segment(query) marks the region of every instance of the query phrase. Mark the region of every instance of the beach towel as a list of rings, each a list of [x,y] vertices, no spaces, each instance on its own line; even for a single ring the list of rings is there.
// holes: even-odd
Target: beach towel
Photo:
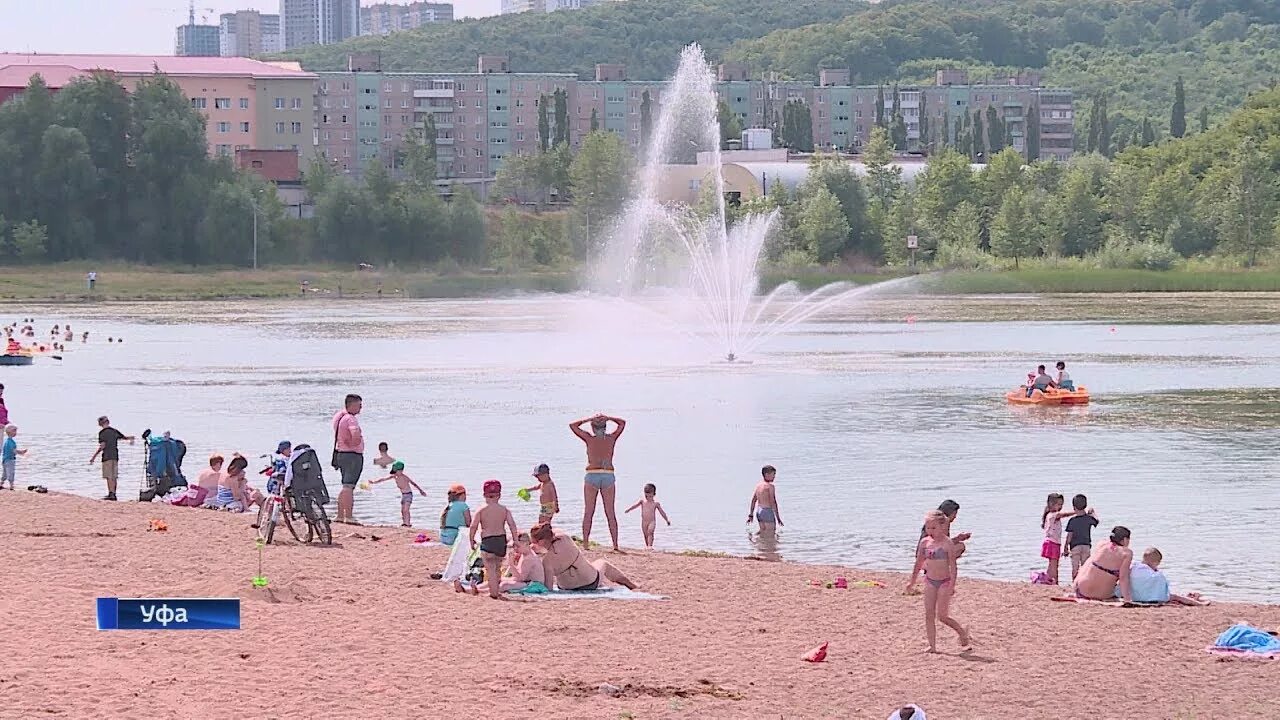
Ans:
[[[1119,599],[1113,600],[1097,600],[1072,596],[1054,596],[1049,599],[1056,602],[1103,606],[1110,607],[1138,608],[1161,607],[1169,603],[1162,603],[1132,602],[1126,603]]]
[[[450,583],[463,577],[474,558],[478,556],[478,549],[474,550],[470,547],[469,543],[460,538],[453,545],[441,578],[443,582]]]
[[[597,599],[630,600],[665,600],[670,599],[665,596],[630,590],[620,587],[608,587],[589,591],[570,591],[556,590],[545,593],[527,594],[526,597],[538,599],[556,600]]]
[[[1232,651],[1263,656],[1280,656],[1280,639],[1263,630],[1254,627],[1245,623],[1237,623],[1220,634],[1213,647],[1226,649]]]
[[[208,494],[207,488],[196,485],[194,486],[189,486],[179,494],[175,496],[170,496],[169,502],[174,506],[199,507],[204,503]]]
[[[1214,655],[1220,659],[1225,660],[1272,661],[1280,660],[1280,652],[1272,653],[1260,653],[1213,646],[1210,646],[1205,649],[1207,653]]]

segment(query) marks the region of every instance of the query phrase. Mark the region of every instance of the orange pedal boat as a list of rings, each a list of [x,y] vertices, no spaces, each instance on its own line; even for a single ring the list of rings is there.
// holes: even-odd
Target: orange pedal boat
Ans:
[[[1045,406],[1070,405],[1082,405],[1090,403],[1090,394],[1086,387],[1081,386],[1071,391],[1050,388],[1043,391],[1037,389],[1033,391],[1030,397],[1027,396],[1025,387],[1020,387],[1005,394],[1007,402],[1014,404]]]

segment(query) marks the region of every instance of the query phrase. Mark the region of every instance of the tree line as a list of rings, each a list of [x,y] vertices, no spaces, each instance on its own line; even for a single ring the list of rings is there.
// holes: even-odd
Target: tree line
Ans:
[[[1071,258],[1100,267],[1170,269],[1187,257],[1214,256],[1227,263],[1251,266],[1270,259],[1280,240],[1280,89],[1252,95],[1243,108],[1207,131],[1152,145],[1131,145],[1110,159],[1098,152],[1079,155],[1069,162],[1031,161],[1009,147],[998,152],[975,174],[966,155],[950,147],[932,156],[914,186],[906,183],[894,165],[891,132],[877,125],[862,159],[868,168],[865,177],[857,177],[846,162],[831,155],[817,155],[804,182],[792,192],[777,182],[762,196],[743,203],[732,216],[777,211],[779,220],[770,255],[776,263],[793,266],[857,259],[863,262],[904,264],[912,257],[905,238],[918,238],[917,261],[944,268],[992,268],[1037,259]]]

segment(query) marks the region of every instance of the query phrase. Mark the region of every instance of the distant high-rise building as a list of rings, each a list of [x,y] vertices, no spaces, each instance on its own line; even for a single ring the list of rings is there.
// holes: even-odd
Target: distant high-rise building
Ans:
[[[547,4],[546,0],[502,0],[501,5],[501,14],[505,15],[529,12],[545,12]]]
[[[360,22],[360,0],[280,0],[280,14],[285,50],[311,45],[336,43],[359,34]]]
[[[445,23],[454,21],[454,8],[452,4],[431,2],[416,2],[406,5],[393,4],[384,2],[360,8],[360,35],[385,35],[403,30],[407,30],[433,23]]]
[[[212,25],[199,25],[191,23],[176,27],[175,46],[174,55],[179,56],[219,56],[219,27]]]
[[[225,13],[220,16],[219,39],[220,54],[224,57],[253,57],[261,54],[278,52],[283,50],[280,19],[280,15],[262,14],[256,10],[243,10],[233,13]]]

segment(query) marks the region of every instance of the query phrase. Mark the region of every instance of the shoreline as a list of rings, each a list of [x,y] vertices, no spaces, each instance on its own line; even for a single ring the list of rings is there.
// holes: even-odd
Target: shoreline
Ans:
[[[483,269],[400,270],[393,267],[356,271],[331,266],[309,267],[271,267],[256,271],[224,267],[172,267],[111,264],[100,266],[77,262],[57,265],[0,267],[0,303],[39,302],[77,304],[134,301],[159,302],[252,300],[257,299],[437,299],[500,296],[522,293],[573,293],[581,290],[580,269],[544,269],[507,273]],[[920,294],[937,297],[1011,295],[1040,295],[1232,293],[1280,293],[1280,269],[1173,271],[1030,268],[1008,271],[934,271],[918,274]],[[829,283],[846,282],[863,285],[912,276],[894,268],[879,268],[868,273],[820,268],[776,269],[760,268],[760,288],[763,293],[791,281],[807,292]],[[91,266],[100,274],[94,292],[87,291],[84,275]],[[302,291],[303,280],[308,282],[308,291]]]
[[[215,718],[271,715],[347,718],[453,714],[462,700],[505,718],[631,718],[886,717],[894,708],[913,701],[938,718],[1098,717],[1096,708],[1069,705],[1043,689],[1067,679],[1081,686],[1097,669],[1108,668],[1107,717],[1273,717],[1275,664],[1263,662],[1222,662],[1202,650],[1237,618],[1268,629],[1280,626],[1280,606],[1217,602],[1206,608],[1121,609],[1050,602],[1054,588],[965,578],[963,560],[954,613],[975,634],[975,652],[959,656],[951,631],[939,628],[940,656],[925,656],[920,599],[901,596],[904,575],[836,566],[643,552],[609,557],[646,591],[668,597],[662,601],[597,600],[496,602],[462,595],[427,576],[443,564],[445,549],[412,547],[413,532],[396,528],[335,526],[335,548],[271,545],[264,552],[267,589],[250,587],[258,564],[250,517],[157,504],[107,503],[72,495],[0,492],[6,518],[6,592],[0,603],[16,631],[0,635],[0,652],[16,660],[0,671],[0,695],[18,717],[61,712],[73,717],[186,716]],[[240,632],[99,632],[94,629],[93,598],[98,597],[240,597]],[[837,574],[886,583],[887,587],[832,590],[809,587],[808,580]],[[827,663],[802,663],[800,653],[830,641]],[[294,674],[287,687],[262,681],[281,671]],[[165,520],[168,532],[147,532],[150,518]],[[601,695],[603,683],[619,690]]]

